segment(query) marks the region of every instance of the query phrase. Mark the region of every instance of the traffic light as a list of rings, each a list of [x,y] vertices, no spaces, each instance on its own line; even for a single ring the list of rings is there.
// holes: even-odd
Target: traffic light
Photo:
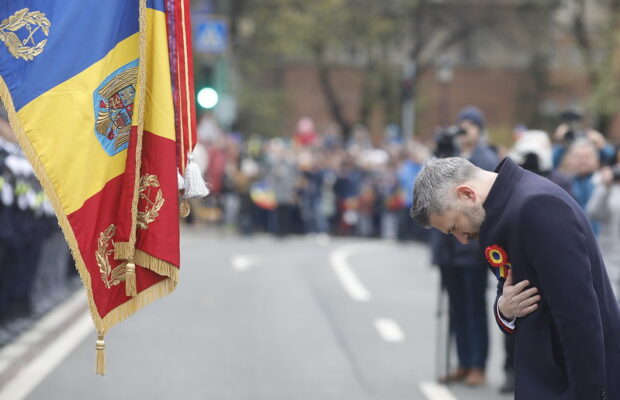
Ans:
[[[219,100],[219,95],[215,87],[215,70],[213,66],[202,66],[197,93],[197,101],[199,106],[204,109],[211,109],[215,107]]]

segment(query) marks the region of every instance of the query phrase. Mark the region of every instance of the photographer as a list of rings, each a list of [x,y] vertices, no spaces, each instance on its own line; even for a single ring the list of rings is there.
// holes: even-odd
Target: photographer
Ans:
[[[559,169],[553,169],[552,160],[552,145],[548,134],[541,130],[524,130],[514,144],[508,155],[512,159],[521,167],[551,180],[567,192],[572,195],[572,183],[570,177],[566,175]]]
[[[432,263],[439,266],[443,288],[447,291],[450,308],[449,318],[451,331],[455,339],[458,358],[458,368],[439,380],[445,383],[462,382],[471,386],[477,386],[485,383],[485,370],[488,353],[488,331],[486,297],[487,277],[486,266],[482,258],[477,239],[465,245],[460,243],[452,236],[443,235],[437,230],[433,230],[430,235],[430,243],[432,250]],[[498,163],[497,156],[484,141],[485,120],[481,111],[474,107],[466,107],[458,114],[456,126],[446,129],[440,133],[435,155],[440,158],[457,155],[465,158],[481,168],[492,171]]]
[[[600,223],[599,243],[603,258],[617,299],[620,299],[620,248],[617,246],[620,241],[620,146],[616,148],[614,161],[612,165],[603,167],[594,177],[594,183],[595,187],[586,207],[586,211],[591,220],[596,221]]]
[[[560,115],[561,123],[556,129],[554,134],[554,138],[556,142],[553,149],[553,167],[557,168],[561,166],[565,155],[574,142],[583,139],[588,139],[598,148],[600,162],[610,162],[614,157],[614,148],[606,140],[603,134],[591,128],[582,129],[583,123],[583,116],[577,109],[570,109],[565,111]]]

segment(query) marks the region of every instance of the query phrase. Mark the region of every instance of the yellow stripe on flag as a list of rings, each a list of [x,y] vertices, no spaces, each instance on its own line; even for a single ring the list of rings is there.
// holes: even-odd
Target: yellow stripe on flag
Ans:
[[[119,68],[136,59],[138,54],[138,33],[122,41],[102,59],[82,72],[38,97],[20,110],[18,115],[35,151],[43,164],[57,192],[64,211],[67,215],[79,209],[87,199],[100,191],[108,181],[123,173],[125,168],[126,150],[112,156],[107,155],[94,134],[95,120],[93,100],[93,93],[105,78]],[[66,135],[71,135],[71,145],[60,147],[57,143],[67,143]]]
[[[147,9],[147,33],[150,43],[147,65],[149,72],[147,85],[146,102],[144,129],[150,133],[175,141],[175,128],[172,92],[170,76],[169,59],[166,31],[166,17],[164,13],[153,9]]]

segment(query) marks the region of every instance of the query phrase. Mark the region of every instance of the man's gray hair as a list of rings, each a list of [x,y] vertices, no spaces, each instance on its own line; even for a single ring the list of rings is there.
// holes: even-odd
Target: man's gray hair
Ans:
[[[424,167],[415,180],[413,203],[410,212],[410,216],[417,222],[426,227],[430,227],[430,214],[441,215],[449,209],[448,204],[451,194],[451,189],[471,179],[476,175],[478,168],[466,159],[458,157],[450,157],[448,158],[434,159],[427,162]]]
[[[600,159],[600,154],[598,146],[590,139],[586,137],[578,137],[574,142],[570,144],[567,154],[571,154],[578,148],[587,147],[592,149],[597,159]]]

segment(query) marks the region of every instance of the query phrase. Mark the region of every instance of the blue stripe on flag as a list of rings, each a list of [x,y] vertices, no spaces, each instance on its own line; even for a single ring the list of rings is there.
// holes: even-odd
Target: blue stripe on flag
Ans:
[[[165,12],[164,5],[164,0],[147,0],[147,7],[150,8],[154,9],[158,11]]]
[[[7,46],[0,41],[0,74],[10,90],[16,112],[35,98],[59,84],[76,75],[104,57],[115,45],[138,31],[138,1],[120,0],[97,1],[93,0],[66,0],[60,1],[38,0],[0,0],[0,22],[24,8],[45,13],[45,17],[50,21],[49,34],[43,52],[30,61],[14,58],[9,52]],[[17,32],[19,39],[26,39],[30,33],[24,26]],[[39,29],[33,37],[35,44],[46,38],[44,33]],[[25,80],[25,76],[37,78]],[[32,25],[31,30],[37,27]]]

